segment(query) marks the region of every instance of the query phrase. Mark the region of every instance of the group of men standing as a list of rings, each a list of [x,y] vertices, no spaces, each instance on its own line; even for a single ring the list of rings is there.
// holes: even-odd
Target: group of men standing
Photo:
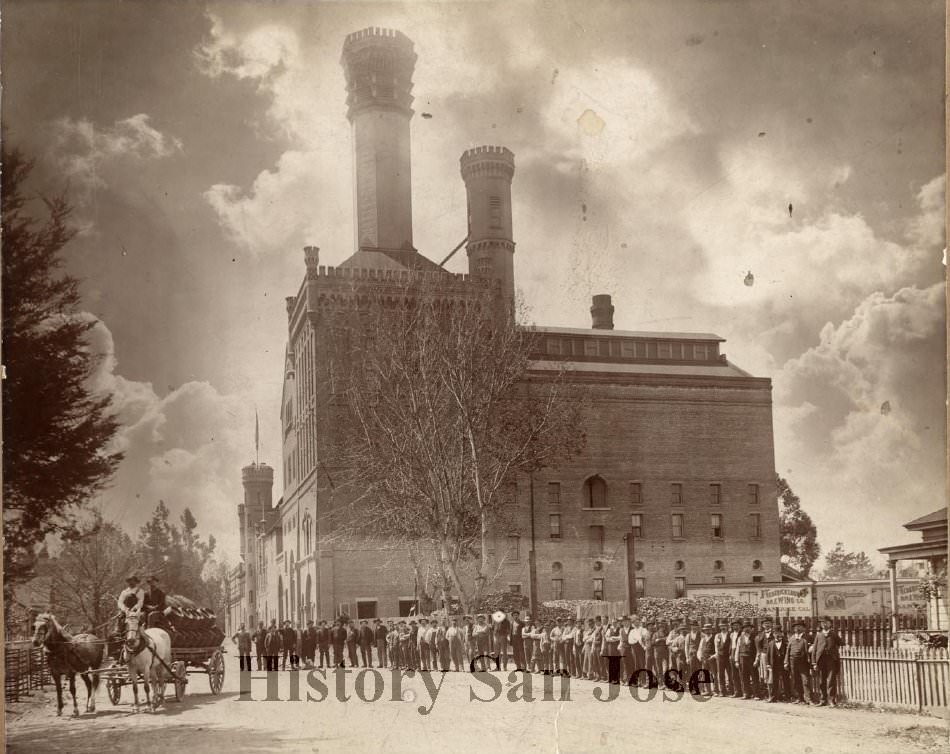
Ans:
[[[311,619],[304,628],[298,628],[288,619],[281,628],[274,619],[267,628],[262,621],[252,635],[242,624],[231,639],[237,646],[242,670],[252,671],[251,653],[255,653],[257,670],[298,670],[302,668],[347,666],[352,667],[371,667],[374,648],[380,661],[379,667],[386,667],[387,627],[380,619],[355,621],[341,618],[331,624],[324,620],[317,624]]]
[[[252,636],[242,625],[232,639],[238,644],[242,670],[251,670],[251,651],[255,649],[257,670],[299,669],[303,667],[373,667],[374,651],[377,667],[435,671],[509,669],[510,661],[518,671],[565,675],[586,680],[643,685],[654,682],[661,686],[672,678],[667,671],[675,670],[683,687],[688,686],[698,670],[704,670],[709,682],[690,689],[693,693],[812,704],[811,673],[817,675],[821,706],[836,705],[840,639],[827,618],[821,619],[821,628],[810,640],[801,621],[792,625],[792,636],[786,636],[781,626],[764,618],[757,633],[752,623],[736,619],[716,626],[691,622],[671,627],[668,623],[625,616],[613,621],[602,618],[535,620],[516,611],[503,614],[391,621],[339,618],[331,624],[323,620],[299,630],[288,620],[279,628],[275,619],[266,629],[262,622]]]

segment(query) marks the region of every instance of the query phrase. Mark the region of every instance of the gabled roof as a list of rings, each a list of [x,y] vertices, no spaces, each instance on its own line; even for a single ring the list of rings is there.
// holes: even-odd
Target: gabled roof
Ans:
[[[946,526],[947,520],[947,508],[943,507],[933,512],[915,519],[908,523],[904,524],[904,527],[910,530],[928,528],[932,528],[936,525],[942,525]]]

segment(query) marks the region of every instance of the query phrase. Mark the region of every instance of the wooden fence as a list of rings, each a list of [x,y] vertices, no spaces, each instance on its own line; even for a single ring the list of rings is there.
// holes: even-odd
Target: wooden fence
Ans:
[[[872,647],[844,647],[841,651],[841,665],[839,677],[839,690],[842,697],[850,701],[877,703],[901,707],[914,708],[920,711],[930,708],[948,707],[947,689],[950,672],[947,649],[922,648],[913,650]]]
[[[44,656],[44,650],[40,648],[34,648],[30,641],[8,642],[4,646],[5,666],[5,700],[10,701],[18,701],[22,695],[28,695],[34,690],[52,682]]]

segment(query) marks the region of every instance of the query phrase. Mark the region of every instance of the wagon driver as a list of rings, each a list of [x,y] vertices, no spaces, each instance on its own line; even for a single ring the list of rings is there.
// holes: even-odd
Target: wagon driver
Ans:
[[[127,616],[133,612],[138,612],[142,610],[145,600],[145,592],[139,585],[139,580],[137,576],[133,574],[127,577],[126,582],[127,586],[120,594],[117,600],[119,611],[119,616],[118,627],[121,634],[125,634],[127,623]]]
[[[147,626],[164,628],[164,612],[166,609],[166,601],[165,594],[158,586],[159,580],[156,575],[151,575],[146,579],[148,588],[144,595],[143,611],[147,618]]]

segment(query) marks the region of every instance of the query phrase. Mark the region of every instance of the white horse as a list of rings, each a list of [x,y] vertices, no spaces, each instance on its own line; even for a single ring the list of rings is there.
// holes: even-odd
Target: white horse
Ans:
[[[129,678],[133,691],[135,712],[139,711],[137,681],[138,675],[142,676],[147,703],[153,712],[163,705],[167,668],[171,668],[171,640],[168,633],[163,629],[154,627],[145,629],[141,629],[141,616],[139,612],[130,612],[127,617],[127,629],[123,652],[123,660],[127,663]],[[154,687],[150,699],[150,682]]]

